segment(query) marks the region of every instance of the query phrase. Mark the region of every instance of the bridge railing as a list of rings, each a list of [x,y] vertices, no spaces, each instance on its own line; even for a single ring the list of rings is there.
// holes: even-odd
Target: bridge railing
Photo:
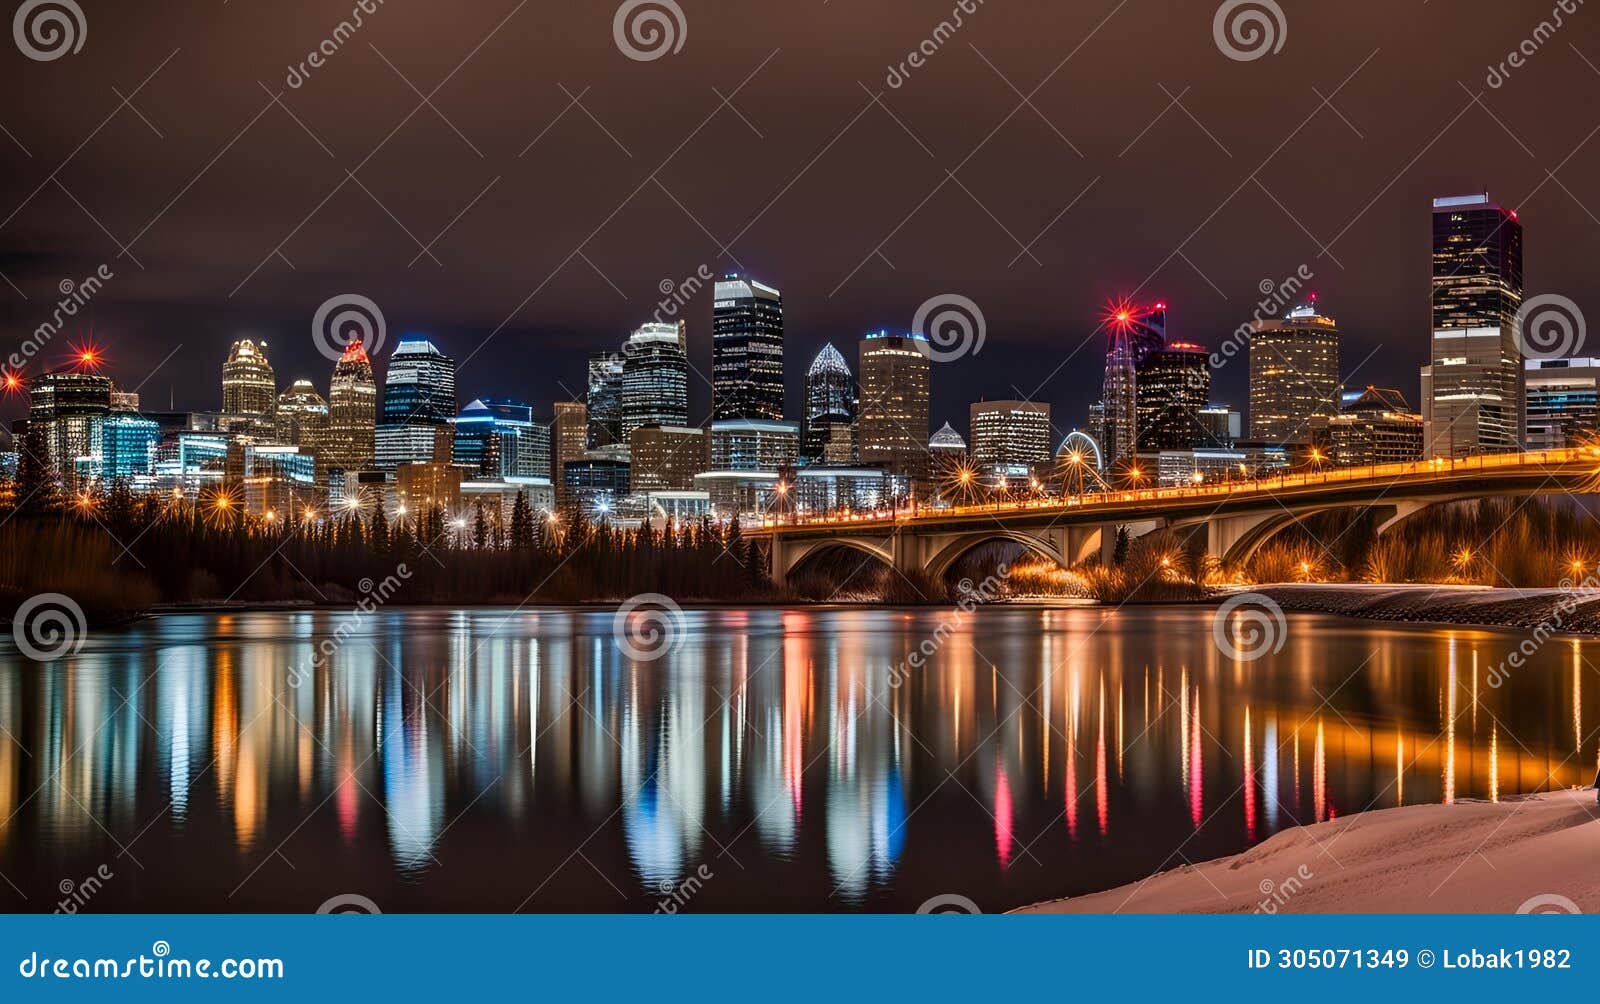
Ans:
[[[1519,467],[1539,467],[1600,459],[1600,449],[1591,447],[1518,453],[1486,454],[1463,458],[1444,458],[1388,464],[1308,469],[1255,478],[1178,486],[1120,489],[1063,497],[997,499],[979,504],[933,507],[912,507],[890,511],[817,514],[797,513],[763,519],[763,526],[818,525],[853,525],[1033,510],[1067,510],[1100,505],[1191,500],[1245,494],[1259,494],[1312,485],[1387,480],[1419,475],[1445,477],[1459,474]]]

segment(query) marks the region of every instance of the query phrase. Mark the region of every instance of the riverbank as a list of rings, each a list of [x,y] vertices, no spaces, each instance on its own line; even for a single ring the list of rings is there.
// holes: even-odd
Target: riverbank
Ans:
[[[1320,612],[1372,620],[1486,626],[1589,634],[1600,633],[1600,589],[1530,589],[1424,584],[1289,584],[1262,585],[1240,590],[1265,595],[1286,611]]]
[[[1574,789],[1503,801],[1411,806],[1370,811],[1283,831],[1245,853],[1161,872],[1147,880],[1103,892],[1025,907],[1019,913],[1472,913],[1571,912],[1569,904],[1586,913],[1600,912],[1600,824],[1594,789]]]

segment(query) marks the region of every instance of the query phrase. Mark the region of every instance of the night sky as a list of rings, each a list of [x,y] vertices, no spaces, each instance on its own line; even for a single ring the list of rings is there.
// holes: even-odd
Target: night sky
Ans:
[[[1428,339],[1430,197],[1484,190],[1519,212],[1526,229],[1526,291],[1567,295],[1600,324],[1600,4],[1582,7],[1495,88],[1485,79],[1557,4],[1490,0],[1282,2],[1281,49],[1247,61],[1228,58],[1214,39],[1212,0],[987,0],[896,88],[886,79],[955,7],[954,0],[682,0],[681,51],[630,60],[615,41],[613,0],[388,0],[297,88],[285,78],[349,16],[355,0],[83,0],[82,50],[39,62],[1,44],[0,357],[11,354],[54,309],[58,285],[108,267],[115,277],[41,357],[55,363],[92,330],[119,384],[142,387],[147,410],[220,408],[220,365],[233,338],[266,338],[281,386],[308,375],[325,391],[331,366],[316,350],[310,320],[329,296],[359,292],[382,307],[390,333],[426,332],[461,363],[459,396],[523,396],[547,416],[551,400],[581,395],[586,355],[613,346],[655,311],[662,284],[709,270],[745,269],[785,293],[790,415],[797,418],[801,374],[827,339],[855,363],[855,339],[880,326],[904,330],[925,299],[953,292],[977,302],[988,324],[982,353],[934,369],[934,425],[950,418],[964,434],[971,400],[1017,396],[1050,402],[1059,433],[1081,424],[1101,380],[1099,314],[1117,294],[1172,303],[1169,335],[1214,347],[1252,314],[1260,285],[1309,267],[1324,309],[1342,323],[1346,381],[1398,386],[1415,405]],[[693,365],[710,373],[710,289],[687,307]],[[1245,405],[1243,356],[1215,375],[1214,399]],[[692,377],[692,419],[709,414],[709,386]]]

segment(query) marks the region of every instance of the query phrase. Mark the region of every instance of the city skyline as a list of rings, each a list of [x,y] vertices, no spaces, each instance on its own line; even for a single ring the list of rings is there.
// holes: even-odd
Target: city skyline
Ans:
[[[1571,130],[1558,95],[1586,93],[1600,78],[1562,39],[1498,88],[1481,82],[1509,36],[1526,31],[1521,13],[1488,6],[1472,19],[1384,8],[1364,36],[1334,11],[1299,11],[1282,60],[1313,49],[1327,69],[1305,87],[1259,92],[1245,110],[1231,96],[1271,69],[1272,59],[1241,63],[1189,44],[1209,34],[1211,11],[1183,11],[1169,26],[1134,7],[1052,12],[1033,25],[987,6],[928,67],[894,87],[883,76],[928,29],[928,12],[888,1],[830,13],[830,59],[813,59],[796,12],[697,19],[694,39],[672,58],[637,64],[615,50],[608,10],[549,10],[536,24],[508,0],[437,37],[406,18],[375,16],[341,58],[298,88],[274,88],[328,152],[262,93],[326,17],[307,3],[139,28],[116,9],[101,15],[101,59],[64,64],[6,63],[8,82],[37,96],[5,123],[19,170],[0,187],[16,213],[0,231],[0,270],[24,293],[0,302],[0,322],[20,341],[50,316],[61,281],[114,272],[90,306],[93,327],[151,401],[183,401],[215,347],[248,337],[268,342],[281,373],[313,373],[308,321],[320,302],[353,289],[381,303],[395,330],[428,332],[463,363],[461,379],[488,395],[546,402],[582,396],[575,372],[595,344],[611,344],[676,297],[691,322],[691,365],[709,376],[710,276],[737,269],[783,288],[789,365],[867,330],[908,327],[917,305],[945,290],[983,305],[993,334],[961,374],[935,371],[935,424],[962,417],[967,400],[1024,397],[1051,404],[1060,434],[1077,424],[1099,376],[1082,365],[1101,304],[1120,293],[1173,303],[1173,336],[1208,346],[1252,313],[1257,284],[1307,266],[1340,315],[1352,364],[1382,346],[1356,379],[1410,390],[1427,349],[1403,333],[1427,331],[1425,227],[1409,208],[1437,194],[1488,190],[1538,223],[1544,248],[1582,248],[1595,238],[1579,179],[1600,153]],[[425,94],[494,31],[429,108],[425,108],[282,249],[294,268],[268,253],[403,116],[335,129],[357,102],[411,97],[396,68]],[[216,60],[194,34],[251,36],[249,76],[216,68],[217,94],[194,96],[195,131],[172,130],[176,74]],[[1549,252],[1529,255],[1527,288],[1594,304],[1596,277],[1581,261]],[[125,107],[59,178],[117,239],[116,243],[51,183],[29,195],[95,124],[176,49],[180,52],[131,102],[167,139],[160,139]],[[1093,112],[1076,99],[1135,45],[1172,67],[1172,79],[1101,90]],[[534,31],[574,39],[523,79],[506,79],[519,45]],[[1422,68],[1397,55],[1430,42],[1446,17],[1457,43]],[[265,176],[251,164],[273,150],[304,161],[305,181]],[[1224,368],[1213,396],[1241,404],[1247,375]],[[526,108],[512,125],[491,112],[490,93],[514,93]],[[656,179],[647,174],[715,108],[718,114]],[[943,179],[943,186],[876,258],[870,252]],[[668,100],[671,116],[630,106],[645,88]],[[202,237],[220,218],[236,219],[237,241]],[[1022,387],[1016,374],[1043,350],[1052,362]],[[690,413],[709,412],[711,389],[695,379]],[[1344,154],[1337,178],[1317,169],[1330,145]],[[997,129],[953,183],[942,174]],[[428,259],[398,225],[427,244],[460,214]],[[618,209],[580,258],[568,252]],[[789,379],[787,413],[797,414],[799,388]],[[1170,164],[1183,163],[1185,184],[1170,184]],[[1060,41],[1055,52],[1034,51],[1038,37]],[[508,222],[539,220],[537,236]]]

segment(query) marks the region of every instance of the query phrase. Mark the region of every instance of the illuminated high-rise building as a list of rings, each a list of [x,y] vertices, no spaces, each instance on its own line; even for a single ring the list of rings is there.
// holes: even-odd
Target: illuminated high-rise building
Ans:
[[[651,322],[643,325],[630,336],[624,348],[622,392],[622,444],[626,444],[633,430],[648,424],[683,426],[688,424],[688,362],[682,321],[676,324]]]
[[[434,456],[442,430],[456,413],[455,361],[443,354],[430,340],[416,336],[402,338],[390,358],[385,381],[380,421],[375,434],[375,468],[382,470],[393,470],[403,463],[424,463],[443,458]]]
[[[551,426],[533,421],[531,405],[520,401],[483,398],[469,402],[454,419],[453,462],[468,468],[473,477],[495,480],[509,478],[548,478],[551,473]]]
[[[861,392],[858,407],[858,451],[861,464],[884,465],[891,473],[915,478],[925,476],[929,470],[930,378],[929,356],[919,344],[927,340],[921,335],[890,335],[886,330],[864,336],[859,345],[858,365]]]
[[[590,450],[626,444],[622,429],[622,395],[624,368],[623,357],[617,353],[609,352],[592,355],[588,363],[587,405],[588,425],[587,444]]]
[[[746,276],[730,274],[715,283],[713,330],[713,420],[782,420],[784,416],[783,351],[783,309],[781,291]]]
[[[30,382],[29,432],[39,430],[34,441],[44,443],[47,464],[68,488],[78,486],[81,471],[96,467],[102,458],[104,423],[109,414],[112,383],[108,377],[81,371],[43,373]]]
[[[552,468],[549,474],[557,496],[564,497],[564,466],[569,461],[582,459],[587,447],[588,423],[587,408],[582,401],[554,402],[551,435]]]
[[[361,342],[355,339],[347,345],[333,372],[328,402],[329,422],[323,467],[328,470],[342,470],[348,474],[370,468],[375,457],[375,434],[378,394],[371,364]]]
[[[1518,316],[1523,298],[1523,230],[1516,213],[1497,204],[1485,194],[1434,199],[1432,217],[1432,332],[1430,362],[1422,371],[1424,419],[1429,457],[1456,457],[1517,450],[1522,437],[1524,372]]]
[[[1139,448],[1136,381],[1139,367],[1149,355],[1165,346],[1167,304],[1159,303],[1145,309],[1123,303],[1111,308],[1104,321],[1108,334],[1103,384],[1103,418],[1101,443],[1107,464],[1132,456]]]
[[[152,486],[158,445],[161,435],[159,423],[129,410],[113,410],[104,421],[102,436],[102,457],[99,476],[106,483],[121,481],[136,489],[146,489]]]
[[[849,463],[854,461],[853,448],[844,456],[839,456],[838,445],[853,446],[857,403],[854,379],[842,354],[831,343],[824,346],[810,365],[805,382],[804,418],[800,460],[805,463]]]
[[[1252,322],[1249,338],[1249,439],[1278,445],[1310,442],[1315,418],[1336,416],[1340,411],[1340,332],[1334,319],[1321,314],[1314,299],[1291,310],[1282,318]]]
[[[1202,347],[1190,343],[1170,342],[1163,348],[1152,351],[1145,356],[1136,370],[1136,399],[1137,449],[1140,453],[1167,450],[1185,450],[1206,444],[1208,437],[1198,413],[1208,405],[1210,389],[1209,356]]]
[[[685,491],[694,489],[696,476],[711,468],[711,436],[706,429],[647,425],[633,431],[630,441],[631,473],[631,490],[636,492],[651,491]]]
[[[1050,408],[1048,404],[1014,400],[975,402],[970,407],[971,460],[981,474],[997,474],[1005,477],[1026,476],[1034,466],[1049,461],[1051,454],[1051,431]]]
[[[1531,358],[1525,360],[1526,398],[1526,448],[1531,451],[1573,448],[1593,442],[1600,433],[1600,359],[1583,357],[1549,359]]]
[[[279,444],[300,447],[302,451],[316,455],[321,468],[323,461],[322,455],[329,427],[329,406],[308,379],[295,380],[277,399],[274,416],[275,439]]]
[[[1400,391],[1369,386],[1335,416],[1320,424],[1319,441],[1326,441],[1326,458],[1333,465],[1347,467],[1410,462],[1422,459],[1424,423],[1420,415],[1412,411]]]
[[[275,373],[266,355],[266,343],[243,339],[232,344],[228,358],[222,369],[223,411],[228,414],[246,416],[270,416],[276,399]]]

